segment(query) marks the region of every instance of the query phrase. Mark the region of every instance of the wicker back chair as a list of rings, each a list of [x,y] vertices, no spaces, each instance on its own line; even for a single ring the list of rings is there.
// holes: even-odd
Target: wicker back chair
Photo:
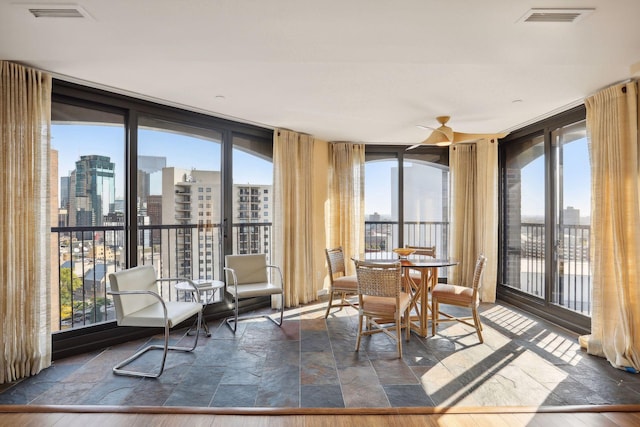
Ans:
[[[481,278],[484,267],[486,263],[486,257],[480,254],[477,259],[474,271],[472,286],[453,285],[445,284],[436,284],[433,289],[431,294],[432,300],[432,336],[436,333],[438,324],[444,322],[456,321],[474,327],[477,333],[480,343],[483,343],[482,330],[482,326],[478,312],[479,298],[479,289],[481,285]],[[439,303],[472,309],[471,310],[471,316],[465,317],[456,316],[440,311]]]
[[[431,277],[427,276],[433,271],[430,269],[409,269],[408,272],[410,278],[417,287],[420,282],[429,284],[433,281]],[[412,255],[432,257],[430,258],[436,258],[436,245],[433,246],[426,247],[420,246],[406,246],[406,248],[415,249],[415,251]],[[424,278],[423,275],[428,275]]]
[[[359,351],[362,336],[382,332],[396,341],[398,357],[402,358],[402,342],[401,337],[402,321],[404,316],[406,332],[406,341],[410,339],[410,325],[411,295],[402,290],[402,268],[399,262],[387,264],[372,262],[356,261],[356,272],[358,283],[359,309],[358,334],[355,351]],[[367,328],[363,329],[363,319]]]
[[[346,268],[344,259],[344,255],[342,247],[331,248],[325,250],[330,281],[329,298],[325,316],[327,318],[332,306],[337,306],[339,307],[350,306],[357,309],[357,304],[349,301],[348,297],[357,294],[357,279],[355,275],[346,275]],[[337,293],[341,301],[337,304],[332,303]]]

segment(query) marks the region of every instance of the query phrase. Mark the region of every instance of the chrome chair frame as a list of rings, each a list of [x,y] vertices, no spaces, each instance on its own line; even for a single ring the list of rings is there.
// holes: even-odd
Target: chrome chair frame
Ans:
[[[197,347],[199,332],[202,322],[202,305],[198,297],[196,302],[185,302],[177,301],[167,302],[155,291],[149,289],[155,286],[157,290],[157,283],[165,281],[189,281],[195,290],[195,284],[188,279],[168,278],[159,279],[155,278],[155,269],[151,266],[140,266],[109,274],[110,283],[112,288],[120,289],[118,281],[120,276],[135,274],[144,270],[153,270],[154,279],[143,286],[148,289],[133,290],[112,290],[106,293],[113,296],[117,312],[117,322],[119,326],[156,327],[147,325],[148,320],[137,322],[134,313],[129,314],[118,311],[122,305],[118,299],[130,297],[135,295],[140,296],[147,295],[153,298],[152,302],[146,307],[157,306],[161,307],[162,313],[162,322],[164,334],[164,345],[155,344],[146,346],[128,358],[114,366],[112,370],[115,375],[154,378],[158,378],[164,371],[167,355],[169,351],[191,352]],[[169,337],[171,328],[197,313],[197,324],[196,337],[192,347],[174,346],[169,345]],[[121,369],[151,350],[163,350],[163,355],[158,372],[137,371]],[[156,320],[161,319],[157,316]]]
[[[274,265],[266,264],[266,256],[263,254],[249,254],[247,255],[227,255],[225,258],[225,264],[230,259],[259,255],[265,257],[264,265],[267,282],[243,283],[239,283],[238,279],[237,268],[224,267],[225,274],[227,278],[226,285],[226,292],[233,296],[234,304],[234,316],[226,318],[225,322],[235,335],[237,328],[238,321],[260,318],[267,318],[280,327],[282,326],[284,314],[285,297],[284,290],[284,283],[282,273],[279,267]],[[279,321],[274,320],[271,315],[266,314],[239,316],[239,300],[252,297],[277,295],[281,294],[280,311]],[[279,287],[273,285],[271,281],[271,275],[267,270],[275,270],[279,279]],[[240,291],[243,286],[253,286],[254,287],[247,292]],[[230,275],[232,284],[228,284]],[[233,291],[229,291],[229,287],[233,287]]]

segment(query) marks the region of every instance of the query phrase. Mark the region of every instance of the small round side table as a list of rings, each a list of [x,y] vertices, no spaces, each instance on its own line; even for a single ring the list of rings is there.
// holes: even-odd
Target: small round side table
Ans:
[[[195,284],[201,300],[203,308],[212,300],[216,290],[224,287],[224,282],[219,280],[204,279],[190,281]],[[186,292],[190,292],[193,298],[196,291],[193,288],[190,283],[186,281],[175,283],[175,289]],[[203,319],[203,330],[208,338],[211,336],[207,323]],[[195,323],[187,332],[188,336],[197,325]]]

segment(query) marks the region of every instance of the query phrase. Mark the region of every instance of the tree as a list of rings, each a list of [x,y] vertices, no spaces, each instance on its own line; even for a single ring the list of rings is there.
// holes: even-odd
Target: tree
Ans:
[[[60,268],[60,316],[61,320],[71,318],[73,311],[72,304],[71,306],[73,292],[82,287],[83,283],[82,279],[76,276],[73,272],[71,268]]]

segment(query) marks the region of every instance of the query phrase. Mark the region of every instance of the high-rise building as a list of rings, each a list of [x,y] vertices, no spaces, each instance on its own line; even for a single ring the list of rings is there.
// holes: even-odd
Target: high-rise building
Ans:
[[[219,247],[220,201],[220,171],[189,170],[172,167],[167,167],[162,169],[162,199],[161,204],[163,225],[185,225],[169,235],[169,246],[176,249],[170,253],[163,254],[163,266],[175,265],[179,277],[206,278],[214,278],[219,276],[217,269],[219,259],[214,259],[214,247]],[[174,264],[168,257],[176,257]]]
[[[148,195],[147,198],[147,215],[149,219],[149,225],[162,225],[162,195]],[[153,230],[151,236],[152,234],[152,244],[161,244],[161,234],[160,230]]]
[[[154,156],[138,155],[138,162],[137,193],[139,208],[145,208],[148,198],[152,193],[151,175],[162,170],[166,165],[167,161],[166,157],[160,156]]]
[[[64,209],[68,209],[69,205],[70,177],[68,176],[60,177],[60,193],[59,191],[60,199],[60,208]]]
[[[83,155],[76,163],[76,169],[71,173],[70,180],[69,209],[69,226],[103,226],[104,216],[108,214],[115,201],[115,165],[108,156],[92,155]]]
[[[268,228],[251,224],[264,223],[270,223],[272,219],[273,194],[271,185],[243,184],[234,184],[233,188],[234,194],[234,204],[232,212],[234,217],[234,224],[242,224],[237,227],[234,237],[235,251],[240,254],[263,253],[267,253],[270,243],[269,238]]]
[[[176,266],[172,273],[182,277],[209,279],[220,277],[221,223],[221,200],[220,196],[221,180],[220,171],[192,170],[167,167],[162,169],[162,196],[147,196],[147,214],[152,225],[184,225],[183,228],[172,229],[167,235],[169,247],[174,249],[162,253],[162,269],[166,266]],[[270,228],[263,225],[272,221],[273,191],[271,185],[244,184],[233,186],[233,205],[232,214],[234,253],[267,253],[270,245]]]
[[[563,210],[563,221],[565,225],[580,225],[580,210],[575,208],[571,206],[567,206],[567,208]]]

